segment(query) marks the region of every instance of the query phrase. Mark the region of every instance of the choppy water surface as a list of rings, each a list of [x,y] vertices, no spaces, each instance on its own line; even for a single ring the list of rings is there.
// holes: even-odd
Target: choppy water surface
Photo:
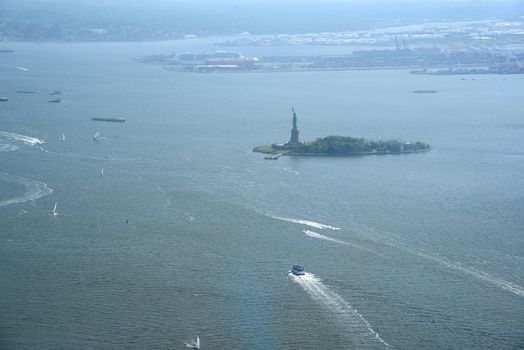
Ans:
[[[523,76],[420,76],[401,71],[371,71],[253,74],[180,74],[137,63],[131,58],[168,50],[202,49],[208,42],[190,41],[177,43],[99,44],[16,44],[14,54],[0,56],[0,94],[10,99],[0,105],[0,331],[0,349],[59,349],[150,349],[181,348],[199,334],[203,349],[512,349],[524,347],[524,217],[524,123]],[[343,158],[283,158],[270,162],[250,151],[253,146],[284,141],[289,137],[291,105],[297,110],[303,140],[332,134],[428,141],[434,150],[421,154]],[[65,90],[61,104],[47,103],[49,90]],[[287,275],[292,263],[304,264],[307,274],[301,277]],[[95,123],[93,117],[126,117],[126,123]],[[438,94],[412,94],[416,89],[435,89]],[[59,216],[49,215],[57,201]],[[34,91],[38,94],[15,94],[17,90]],[[97,130],[101,139],[92,141]]]

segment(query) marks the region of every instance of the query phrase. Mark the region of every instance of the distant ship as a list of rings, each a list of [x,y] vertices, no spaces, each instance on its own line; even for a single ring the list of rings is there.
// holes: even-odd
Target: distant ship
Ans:
[[[300,276],[305,275],[304,268],[301,266],[297,264],[296,264],[292,266],[292,268],[291,273],[296,276]]]
[[[59,98],[55,99],[54,99],[47,101],[50,103],[61,103],[62,100]]]
[[[62,90],[55,90],[51,92],[50,91],[49,95],[57,95],[62,94],[65,92]]]
[[[116,118],[99,118],[95,117],[91,119],[94,121],[98,121],[115,122],[125,122],[125,119],[120,117]]]
[[[24,90],[19,90],[15,91],[16,93],[23,94],[34,94],[38,93],[38,91]]]
[[[0,97],[0,102],[7,102],[8,100],[8,98],[6,97]]]
[[[437,90],[416,90],[414,91],[412,92],[414,93],[437,93]]]

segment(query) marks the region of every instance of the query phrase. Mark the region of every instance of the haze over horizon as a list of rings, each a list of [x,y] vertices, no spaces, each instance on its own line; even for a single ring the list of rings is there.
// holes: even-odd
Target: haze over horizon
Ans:
[[[365,1],[359,0],[297,1],[254,0],[250,1],[227,0],[218,2],[207,0],[189,1],[185,0],[175,1],[159,0],[146,2],[117,0],[106,1],[86,0],[69,1],[61,0],[18,1],[4,0],[0,6],[0,36],[4,41],[29,40],[89,41],[142,40],[160,40],[177,38],[189,33],[204,36],[230,34],[245,32],[256,34],[295,33],[368,29],[378,26],[436,21],[471,20],[497,17],[501,19],[516,20],[524,14],[523,2],[514,0],[480,1],[464,0],[427,0],[423,1],[407,0],[388,1],[382,0]]]

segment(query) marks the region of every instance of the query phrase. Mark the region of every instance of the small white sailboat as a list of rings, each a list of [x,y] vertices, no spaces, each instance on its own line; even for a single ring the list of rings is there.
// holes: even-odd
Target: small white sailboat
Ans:
[[[57,202],[55,202],[52,212],[50,212],[50,215],[54,216],[52,217],[56,217],[58,216],[57,207]]]
[[[62,135],[62,142],[65,142],[66,138],[64,132]]]
[[[101,172],[101,177],[105,176],[104,175],[104,170],[102,167]]]
[[[93,141],[98,141],[100,138],[100,132],[96,131],[93,136]]]
[[[200,340],[198,335],[195,340],[190,343],[186,343],[186,346],[193,349],[200,349]]]

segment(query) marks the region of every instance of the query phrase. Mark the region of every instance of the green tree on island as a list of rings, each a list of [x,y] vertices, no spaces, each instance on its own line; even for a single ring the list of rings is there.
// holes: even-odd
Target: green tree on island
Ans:
[[[314,141],[305,143],[298,144],[291,148],[291,153],[306,154],[326,154],[341,155],[348,154],[371,153],[390,153],[413,152],[426,150],[430,149],[430,145],[421,142],[411,143],[407,143],[396,140],[389,140],[371,141],[360,138],[337,136],[333,135],[322,138],[318,138]]]

